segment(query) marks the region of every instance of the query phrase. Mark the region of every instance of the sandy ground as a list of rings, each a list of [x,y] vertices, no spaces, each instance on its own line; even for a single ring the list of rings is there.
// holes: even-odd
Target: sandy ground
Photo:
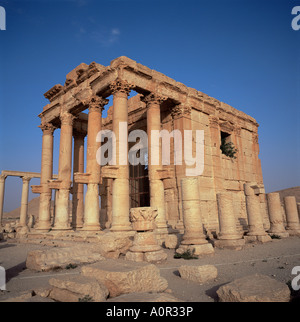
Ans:
[[[165,250],[168,255],[167,261],[156,266],[159,267],[162,276],[167,279],[171,295],[182,301],[195,302],[212,302],[217,301],[217,297],[216,290],[222,285],[232,281],[237,278],[258,273],[272,277],[277,280],[285,283],[289,282],[296,276],[291,274],[293,267],[300,266],[300,238],[296,237],[290,237],[290,238],[277,240],[264,244],[248,244],[245,249],[238,251],[214,249],[216,254],[193,260],[173,259],[174,250]],[[4,267],[6,271],[6,278],[7,282],[6,287],[7,291],[3,292],[0,291],[0,301],[17,296],[22,292],[44,287],[48,287],[48,281],[51,277],[69,274],[80,274],[80,266],[71,270],[62,269],[54,272],[43,272],[37,273],[26,269],[25,263],[28,251],[36,249],[44,249],[49,246],[44,246],[25,244],[19,244],[12,242],[0,242],[0,266]],[[218,272],[218,276],[215,280],[201,285],[181,279],[177,268],[182,265],[204,265],[210,264],[217,266]],[[116,301],[132,301],[139,300],[139,294],[132,295],[123,295],[112,300]],[[126,264],[125,259],[121,258],[117,260],[106,260],[103,264],[107,268],[113,268],[116,261]]]

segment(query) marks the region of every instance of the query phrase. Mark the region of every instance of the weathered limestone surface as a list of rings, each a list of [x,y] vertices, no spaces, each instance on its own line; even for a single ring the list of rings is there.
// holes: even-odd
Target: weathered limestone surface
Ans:
[[[228,284],[221,286],[217,291],[217,293],[221,302],[288,302],[290,299],[290,291],[287,285],[272,278],[258,274],[254,274],[256,275],[247,276],[236,280]]]
[[[110,297],[115,297],[122,294],[138,292],[162,292],[167,289],[168,283],[165,279],[160,276],[159,269],[155,265],[151,264],[146,266],[135,269],[124,271],[126,268],[117,267],[116,269],[121,269],[118,271],[110,271],[102,269],[98,266],[92,265],[82,267],[81,271],[82,275],[94,278],[100,283],[105,285],[109,291]]]
[[[66,277],[66,276],[58,278],[50,278],[49,283],[52,288],[50,292],[49,297],[56,301],[63,302],[78,302],[86,297],[89,297],[91,301],[97,302],[101,302],[105,301],[109,294],[109,292],[107,288],[96,280],[78,275],[70,277],[70,276]]]
[[[30,251],[27,256],[26,263],[26,268],[37,271],[49,271],[58,268],[64,268],[70,264],[76,265],[81,264],[93,263],[97,261],[106,260],[103,256],[98,253],[94,252],[90,247],[86,246],[76,247],[63,248],[59,248],[51,249],[46,251],[38,250]]]
[[[245,243],[245,239],[242,239],[242,235],[237,231],[236,226],[236,220],[233,207],[233,195],[229,191],[225,193],[221,193],[217,194],[219,219],[219,223],[220,231],[218,235],[218,240],[213,244],[220,248],[226,248],[241,249]]]
[[[203,226],[201,218],[200,205],[198,185],[198,177],[189,177],[181,179],[182,202],[183,212],[184,234],[182,238],[181,244],[177,250],[178,253],[182,253],[188,249],[195,249],[195,255],[205,255],[214,253],[214,249],[211,244],[209,244],[204,233]]]
[[[260,242],[268,242],[272,240],[267,234],[264,228],[259,197],[259,190],[257,186],[250,183],[246,183],[248,184],[244,184],[244,193],[245,193],[247,213],[249,229],[247,234],[248,235],[244,237],[247,242],[259,241]]]
[[[179,271],[181,278],[202,284],[217,278],[218,272],[216,267],[212,265],[194,266],[189,266],[185,265],[179,267]]]
[[[290,236],[294,235],[299,236],[300,236],[300,229],[299,218],[298,213],[296,200],[295,196],[285,196],[284,199],[285,210],[287,223],[287,227],[286,228]]]
[[[275,234],[279,236],[284,238],[289,236],[289,234],[285,229],[284,223],[283,221],[283,217],[279,193],[268,193],[267,196],[268,205],[270,221],[271,226],[268,232],[270,234]]]

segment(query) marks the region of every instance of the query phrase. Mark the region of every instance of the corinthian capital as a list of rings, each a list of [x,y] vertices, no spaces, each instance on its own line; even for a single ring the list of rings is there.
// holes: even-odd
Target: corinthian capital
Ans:
[[[51,134],[51,136],[56,128],[52,123],[51,123],[42,123],[39,127],[43,132],[43,134]]]
[[[102,112],[104,109],[104,107],[107,103],[108,105],[109,100],[96,95],[94,95],[86,102],[86,106],[87,104],[90,110],[100,110]]]
[[[147,95],[140,99],[147,104],[152,103],[160,104],[164,101],[167,100],[167,97],[156,93],[151,93]]]
[[[62,112],[60,115],[61,125],[73,125],[73,121],[77,117],[72,114],[68,112]]]
[[[122,80],[118,78],[110,84],[110,88],[112,92],[113,95],[120,92],[123,93],[124,93],[128,96],[129,95],[131,90],[134,86],[134,85],[129,83],[125,80]]]

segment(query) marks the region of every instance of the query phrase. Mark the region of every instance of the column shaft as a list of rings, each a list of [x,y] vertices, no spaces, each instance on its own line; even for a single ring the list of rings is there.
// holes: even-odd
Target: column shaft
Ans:
[[[203,227],[200,209],[200,205],[199,186],[197,177],[187,177],[182,179],[181,178],[182,201],[183,215],[184,231],[183,240],[180,244],[186,245],[190,245],[194,244],[198,245],[207,243],[206,238],[203,232]]]
[[[61,122],[60,145],[59,159],[58,180],[60,183],[60,187],[57,193],[57,200],[56,207],[55,220],[53,230],[67,230],[71,228],[69,222],[69,196],[71,184],[72,155],[72,142],[73,122],[74,116],[66,111],[61,114]]]
[[[167,98],[162,96],[151,93],[147,96],[142,99],[147,105],[147,123],[148,145],[148,169],[150,189],[150,206],[158,210],[158,215],[155,221],[157,227],[156,232],[166,234],[164,233],[168,233],[167,229],[165,209],[164,194],[164,188],[163,181],[158,178],[157,173],[158,170],[162,169],[162,153],[161,142],[153,139],[153,135],[152,131],[161,131],[161,127],[160,104]],[[153,160],[152,156],[158,156],[159,164],[153,164]]]
[[[40,126],[43,132],[42,145],[41,172],[40,184],[41,188],[39,209],[38,222],[35,228],[42,231],[48,231],[51,226],[51,211],[50,213],[51,205],[51,190],[48,186],[48,180],[52,180],[53,170],[53,133],[55,128],[51,123],[47,123]]]
[[[129,93],[132,86],[126,82],[118,79],[110,85],[113,93],[113,131],[116,137],[116,160],[118,168],[118,178],[113,180],[112,199],[112,222],[111,231],[126,231],[132,229],[129,219],[129,176],[128,153],[128,104],[127,102]],[[123,127],[121,131],[121,122]]]
[[[89,177],[89,182],[87,186],[87,190],[85,198],[85,204],[84,225],[83,230],[88,230],[95,231],[100,230],[100,205],[99,201],[100,167],[96,159],[97,150],[99,149],[101,143],[96,142],[96,138],[99,131],[101,131],[102,117],[102,110],[104,109],[104,105],[108,103],[108,100],[102,98],[97,96],[91,98],[89,103],[88,126],[87,149],[87,172],[90,176]]]
[[[0,226],[2,225],[3,211],[4,199],[5,183],[6,175],[0,175]]]
[[[30,177],[22,177],[23,184],[22,191],[21,207],[20,212],[20,225],[21,227],[25,227],[27,224],[28,206],[29,185],[29,183],[31,179]]]
[[[232,193],[228,192],[224,193],[221,193],[217,194],[218,207],[219,219],[220,233],[219,231],[218,239],[230,240],[233,239],[240,239],[241,235],[237,233],[236,224],[236,219],[234,214],[233,203],[233,198]]]
[[[267,193],[267,198],[269,214],[270,224],[270,228],[268,232],[273,234],[278,235],[281,237],[287,237],[290,235],[286,232],[283,221],[283,217],[279,193],[269,193],[268,195]]]
[[[294,196],[285,196],[284,199],[285,208],[287,224],[287,229],[290,235],[299,235],[300,233],[300,228],[298,212],[297,207],[296,197]]]
[[[79,183],[75,183],[75,180],[73,180],[73,187],[72,210],[72,227],[76,229],[77,228],[83,228],[84,204],[84,185]],[[74,141],[74,149],[73,170],[73,174],[77,172],[84,173],[84,140],[85,134],[73,131]]]

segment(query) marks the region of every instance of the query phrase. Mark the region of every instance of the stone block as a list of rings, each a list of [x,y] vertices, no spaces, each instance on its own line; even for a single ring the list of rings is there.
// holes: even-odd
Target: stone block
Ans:
[[[166,260],[167,259],[167,255],[163,250],[159,250],[159,251],[148,252],[144,253],[144,257],[146,262],[153,263],[158,263]]]
[[[155,265],[151,264],[150,265],[127,271],[122,270],[120,271],[113,271],[106,270],[96,267],[92,265],[83,267],[81,271],[82,275],[94,278],[99,282],[107,287],[109,291],[110,297],[114,297],[122,294],[138,292],[162,292],[167,289],[168,285],[167,280],[161,277],[159,269]]]
[[[81,276],[74,276],[70,277],[56,278],[49,279],[49,283],[53,288],[48,296],[56,301],[63,302],[79,302],[80,299],[89,299],[95,302],[101,302],[105,301],[109,293],[107,288],[96,280]]]
[[[287,285],[272,278],[260,274],[256,274],[237,279],[232,282],[222,286],[217,290],[217,293],[221,302],[288,302],[290,299],[290,291]]]
[[[56,249],[44,250],[38,250],[30,251],[27,256],[26,263],[26,268],[37,271],[48,271],[59,268],[64,268],[69,264],[77,265],[82,264],[92,263],[106,259],[98,253],[93,252],[90,247],[84,246],[80,247],[78,246],[76,247],[68,247]]]
[[[174,234],[171,234],[167,235],[165,239],[164,246],[169,249],[175,249],[179,246],[179,242],[178,235]]]
[[[218,272],[216,267],[212,265],[194,266],[189,266],[185,265],[179,267],[179,271],[181,278],[198,283],[202,284],[208,282],[217,278]]]

